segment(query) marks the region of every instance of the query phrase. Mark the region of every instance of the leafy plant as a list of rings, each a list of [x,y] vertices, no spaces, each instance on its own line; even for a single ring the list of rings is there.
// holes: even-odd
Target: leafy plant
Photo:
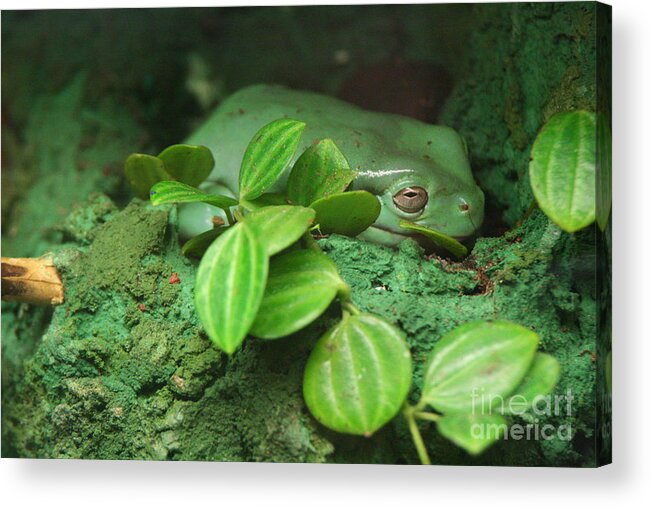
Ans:
[[[268,260],[264,243],[259,238],[252,227],[247,223],[243,222],[235,225],[214,241],[205,253],[197,273],[197,283],[195,287],[195,306],[206,331],[213,343],[230,355],[237,349],[248,333],[263,298],[268,272]]]
[[[411,357],[403,334],[399,329],[377,316],[365,313],[344,314],[343,320],[321,337],[310,356],[305,370],[304,383],[304,396],[307,406],[315,417],[325,425],[339,432],[369,436],[393,418],[399,411],[409,391],[412,371]]]
[[[279,119],[265,126],[256,134],[246,149],[240,170],[239,185],[240,200],[244,201],[256,199],[275,183],[289,163],[297,148],[303,131],[306,127],[305,123],[289,119]]]
[[[147,199],[151,188],[157,182],[169,180],[174,180],[192,186],[197,186],[207,178],[213,169],[214,161],[212,154],[209,149],[203,146],[196,146],[179,144],[170,146],[161,152],[157,157],[143,154],[132,154],[126,159],[124,169],[127,180],[140,198]]]
[[[587,111],[571,111],[556,114],[546,123],[538,135],[532,148],[529,169],[530,182],[535,197],[542,211],[561,228],[568,232],[574,232],[587,226],[594,222],[596,211],[596,139],[597,131],[595,115]]]
[[[455,239],[440,232],[432,229],[403,219],[399,222],[400,227],[417,232],[431,240],[440,247],[444,248],[451,253],[458,259],[460,259],[466,256],[468,252],[467,248],[461,243]]]
[[[208,177],[214,166],[214,160],[211,151],[204,146],[196,146],[179,144],[171,146],[162,151],[157,157],[163,161],[165,169],[173,178],[190,186],[197,186],[201,183]]]
[[[237,200],[226,196],[207,194],[199,189],[180,182],[170,181],[163,181],[156,184],[156,190],[150,193],[151,201],[153,205],[182,202],[204,202],[226,210],[233,206],[238,204]]]
[[[280,339],[308,326],[334,304],[340,306],[342,318],[319,339],[308,359],[304,376],[303,391],[307,407],[320,423],[338,432],[370,436],[402,411],[423,464],[430,461],[416,420],[436,421],[439,433],[475,455],[497,439],[476,439],[472,431],[473,424],[500,424],[513,414],[511,405],[487,414],[473,412],[473,388],[510,400],[518,394],[527,399],[551,391],[559,374],[556,360],[536,351],[539,339],[534,332],[505,321],[468,323],[445,336],[437,344],[425,367],[425,379],[420,400],[413,406],[405,403],[411,387],[413,364],[403,331],[380,316],[362,312],[353,302],[349,285],[342,279],[333,261],[321,250],[311,231],[356,236],[375,222],[381,209],[376,197],[365,191],[345,191],[356,175],[332,140],[325,139],[307,149],[296,161],[288,178],[287,197],[269,192],[294,157],[305,123],[283,118],[263,127],[248,146],[239,172],[240,200],[205,193],[189,184],[209,175],[206,153],[199,147],[168,148],[158,157],[131,155],[125,168],[138,192],[147,191],[154,205],[202,201],[225,210],[228,222],[187,241],[182,250],[189,255],[201,256],[195,287],[195,304],[199,318],[212,342],[227,354],[234,354],[248,335],[267,340]],[[459,256],[466,255],[465,247],[452,239],[406,221],[402,226],[423,233]],[[152,181],[162,175],[165,179],[149,186]]]
[[[429,459],[416,422],[420,419],[437,423],[437,428],[440,434],[472,454],[478,454],[502,437],[507,428],[506,416],[523,414],[538,397],[548,394],[556,384],[560,372],[558,362],[551,356],[536,352],[539,340],[535,332],[506,320],[486,321],[479,320],[458,327],[441,338],[432,351],[426,363],[424,380],[420,400],[413,406],[405,406],[404,413],[422,462],[429,463]]]
[[[308,325],[323,313],[339,293],[346,295],[348,288],[340,277],[333,261],[326,254],[313,250],[300,249],[279,255],[271,261],[271,272],[261,306],[250,332],[254,336],[267,339],[272,339],[286,336]]]
[[[345,158],[331,140],[324,140],[305,151],[294,166],[289,177],[291,192],[295,199],[308,205],[288,204],[287,198],[267,192],[286,169],[298,146],[305,124],[291,119],[281,119],[264,126],[254,137],[247,148],[241,165],[239,183],[240,201],[225,196],[209,194],[179,181],[161,181],[151,187],[150,196],[152,204],[203,202],[225,209],[229,224],[203,234],[183,246],[188,253],[199,253],[206,248],[198,270],[195,301],[198,314],[211,340],[225,352],[232,354],[249,333],[265,338],[278,338],[295,332],[319,317],[337,296],[343,304],[350,306],[350,290],[339,276],[333,263],[322,253],[310,234],[311,228],[355,236],[377,220],[380,209],[379,201],[367,191],[344,192],[354,176]],[[280,255],[270,263],[271,258],[302,239],[305,246],[313,250],[301,250]],[[175,163],[194,174],[189,155],[183,163],[180,151]],[[304,295],[297,306],[294,297]],[[314,177],[316,185],[306,185]]]
[[[381,207],[377,198],[368,192],[360,190],[330,195],[321,198],[313,202],[311,206],[316,212],[320,231],[325,234],[335,233],[354,237],[368,228],[370,224],[374,223],[380,213]]]
[[[306,206],[310,205],[319,199],[344,192],[358,173],[350,170],[348,162],[344,156],[332,140],[325,139],[306,149],[296,162],[287,183],[287,194],[290,200],[296,204]]]
[[[136,153],[129,156],[125,162],[124,170],[127,180],[138,197],[142,199],[147,199],[151,188],[156,182],[172,179],[171,175],[166,171],[162,160],[157,157]]]

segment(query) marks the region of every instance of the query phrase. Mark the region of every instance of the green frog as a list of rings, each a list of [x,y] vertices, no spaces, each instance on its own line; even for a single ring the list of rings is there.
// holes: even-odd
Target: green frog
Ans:
[[[236,196],[240,165],[248,143],[262,126],[282,117],[303,121],[307,124],[294,160],[313,143],[325,138],[332,139],[348,160],[351,168],[358,173],[350,188],[369,191],[381,202],[381,212],[375,223],[360,235],[362,239],[393,247],[407,237],[413,237],[413,233],[399,227],[399,220],[404,219],[431,228],[460,240],[473,236],[482,224],[484,213],[484,195],[473,179],[464,139],[450,127],[432,125],[398,115],[366,111],[337,99],[311,92],[291,90],[277,85],[255,85],[243,89],[229,97],[186,142],[190,144],[207,146],[212,151],[215,161],[214,170],[203,187],[212,192]],[[212,228],[217,209],[201,203],[182,207],[179,217],[182,235],[187,238]],[[270,191],[283,192],[289,171],[283,175]]]

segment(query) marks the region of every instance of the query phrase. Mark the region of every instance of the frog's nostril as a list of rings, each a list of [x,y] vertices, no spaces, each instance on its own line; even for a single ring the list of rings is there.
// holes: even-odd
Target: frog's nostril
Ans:
[[[459,210],[463,213],[468,213],[470,209],[470,206],[468,202],[463,199],[461,199],[461,201],[459,205]]]

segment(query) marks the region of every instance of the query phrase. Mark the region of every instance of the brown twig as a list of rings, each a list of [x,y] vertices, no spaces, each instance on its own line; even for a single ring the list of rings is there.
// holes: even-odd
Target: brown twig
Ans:
[[[50,257],[45,256],[38,258],[15,258],[1,257],[1,274],[2,284],[1,289],[2,299],[6,301],[26,302],[32,304],[45,306],[62,304],[64,300],[63,283]]]

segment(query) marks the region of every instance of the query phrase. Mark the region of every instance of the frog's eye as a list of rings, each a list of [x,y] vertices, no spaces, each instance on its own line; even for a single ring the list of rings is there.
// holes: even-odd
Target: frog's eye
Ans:
[[[428,196],[427,192],[424,188],[416,186],[411,187],[406,187],[394,194],[393,199],[394,204],[401,210],[408,213],[414,213],[422,210],[428,202]]]

